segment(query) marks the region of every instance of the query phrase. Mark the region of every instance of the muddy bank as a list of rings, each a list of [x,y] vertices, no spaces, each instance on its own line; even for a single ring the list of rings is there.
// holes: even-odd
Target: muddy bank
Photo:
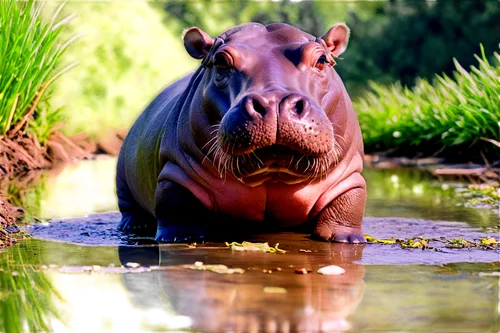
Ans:
[[[0,249],[14,244],[16,243],[15,235],[19,234],[20,230],[15,223],[24,216],[24,210],[11,204],[7,202],[2,192],[0,190]]]
[[[108,154],[114,156],[118,154],[122,143],[128,131],[124,130],[111,132],[99,140],[90,139],[83,133],[68,137],[59,132],[56,128],[47,143],[42,145],[35,136],[29,133],[18,132],[4,137],[0,136],[0,184],[15,181],[34,170],[49,169],[62,162],[67,163],[71,161],[94,158],[95,154]]]
[[[0,193],[4,193],[0,198],[1,205],[0,212],[0,248],[16,243],[14,239],[7,236],[12,230],[17,229],[16,223],[19,219],[18,209],[11,204],[22,200],[22,192],[37,184],[42,170],[62,170],[67,163],[84,159],[93,159],[98,154],[117,155],[127,131],[119,131],[111,133],[101,140],[97,141],[88,139],[86,134],[82,133],[69,138],[58,131],[58,126],[48,141],[43,146],[33,134],[27,133],[21,128],[4,136],[0,136]],[[11,187],[16,189],[17,197],[13,198],[9,190]]]
[[[373,153],[364,155],[364,161],[365,165],[372,168],[383,169],[410,168],[415,168],[426,171],[441,181],[448,180],[462,181],[466,183],[479,184],[487,184],[496,187],[500,187],[500,161],[494,161],[491,163],[483,156],[483,163],[475,163],[471,162],[465,163],[455,163],[444,158],[436,157],[423,157],[419,158],[401,157],[389,157],[384,153]]]

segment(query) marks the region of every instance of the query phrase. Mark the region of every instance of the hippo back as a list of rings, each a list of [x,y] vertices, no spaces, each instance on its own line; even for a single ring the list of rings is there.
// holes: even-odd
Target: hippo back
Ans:
[[[165,161],[160,161],[160,145],[165,132],[169,131],[172,135],[176,135],[176,125],[180,110],[176,105],[182,103],[182,95],[190,84],[193,72],[165,88],[140,115],[128,133],[124,141],[118,158],[117,173],[117,189],[125,191],[132,195],[136,202],[144,209],[154,216],[154,199],[158,176]]]

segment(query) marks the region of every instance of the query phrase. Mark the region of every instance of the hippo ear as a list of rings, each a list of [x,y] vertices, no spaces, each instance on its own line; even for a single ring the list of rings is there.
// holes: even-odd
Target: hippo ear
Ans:
[[[206,33],[200,29],[196,27],[191,27],[193,28],[186,29],[183,34],[183,39],[184,45],[187,51],[193,58],[200,59],[204,58],[208,53],[214,42],[214,40]]]
[[[346,50],[347,46],[349,40],[350,30],[344,23],[340,23],[333,26],[322,38],[325,42],[327,47],[330,51],[334,57],[338,57]]]

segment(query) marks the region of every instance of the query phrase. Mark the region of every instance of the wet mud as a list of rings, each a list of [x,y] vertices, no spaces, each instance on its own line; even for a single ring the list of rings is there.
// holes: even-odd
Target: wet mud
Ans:
[[[59,219],[54,219],[49,223],[35,224],[27,228],[27,232],[34,238],[51,241],[66,242],[72,244],[95,246],[149,246],[157,244],[153,239],[141,239],[130,237],[116,230],[120,217],[119,212],[109,212],[89,215],[81,218]],[[432,249],[414,249],[402,248],[397,245],[370,244],[364,245],[363,256],[359,257],[356,262],[362,264],[417,264],[438,265],[459,262],[495,262],[500,260],[500,250],[488,250],[480,248],[464,249],[456,249],[446,248],[443,243],[437,242],[432,244]],[[404,218],[365,217],[363,227],[364,233],[379,239],[389,239],[393,237],[401,239],[410,238],[421,236],[425,238],[438,238],[442,237],[446,239],[463,238],[476,241],[484,237],[499,237],[497,233],[487,233],[477,228],[470,227],[467,223]],[[247,241],[268,242],[272,246],[278,242],[281,248],[291,253],[303,252],[312,256],[317,256],[337,245],[319,241],[311,240],[307,234],[288,232],[252,235]],[[163,249],[181,249],[187,258],[199,251],[209,251],[213,248],[226,248],[224,243],[207,242],[203,244],[199,244],[194,248],[190,248],[186,245],[173,245],[163,244],[159,246]],[[287,263],[288,257],[280,257],[283,263]],[[188,261],[183,264],[193,264],[196,260]],[[235,239],[227,239],[228,243]],[[351,245],[355,247],[361,245]]]

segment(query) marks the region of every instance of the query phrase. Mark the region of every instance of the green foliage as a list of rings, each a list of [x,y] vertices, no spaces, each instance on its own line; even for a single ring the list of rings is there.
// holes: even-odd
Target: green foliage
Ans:
[[[399,81],[404,85],[412,86],[418,76],[429,79],[437,73],[445,73],[450,76],[454,68],[453,56],[465,67],[473,64],[475,60],[473,54],[479,52],[478,46],[481,42],[489,55],[498,45],[498,34],[492,33],[500,30],[500,22],[498,18],[498,4],[493,1],[482,0],[472,1],[460,1],[438,0],[434,2],[424,1],[397,0],[386,2],[347,2],[313,1],[292,2],[288,0],[276,1],[256,1],[241,0],[225,2],[202,1],[168,1],[156,2],[155,6],[161,6],[166,13],[166,25],[180,33],[184,29],[191,26],[198,26],[212,35],[217,35],[231,26],[251,21],[267,24],[273,22],[289,23],[317,36],[323,35],[334,23],[346,21],[351,30],[351,39],[346,52],[338,62],[336,69],[344,81],[351,96],[358,97],[366,88],[369,79],[383,84]]]
[[[41,143],[46,141],[50,130],[59,120],[57,110],[52,109],[47,105],[48,95],[44,93],[51,83],[75,64],[71,64],[60,69],[61,58],[68,46],[73,42],[74,37],[62,43],[60,36],[71,16],[57,21],[62,5],[57,8],[48,22],[44,22],[41,17],[43,2],[6,0],[0,2],[0,136],[4,135],[22,121],[31,108],[35,108],[32,112],[33,121],[29,122],[29,128],[38,136]],[[46,108],[40,108],[43,103]]]
[[[353,11],[347,21],[352,33],[349,47],[343,56],[344,60],[338,64],[338,70],[352,96],[358,96],[364,89],[368,80],[384,83],[399,81],[405,86],[413,86],[418,77],[432,79],[435,74],[445,73],[450,76],[454,69],[453,56],[462,66],[467,67],[475,63],[473,55],[479,53],[479,44],[483,45],[488,55],[492,53],[498,48],[500,26],[498,2],[486,0],[464,1],[454,0],[421,1],[405,0],[394,0],[387,3],[367,19],[360,18],[357,11]]]
[[[335,23],[342,22],[347,19],[349,11],[356,11],[357,15],[362,18],[371,17],[377,8],[381,7],[381,3],[369,3],[314,1],[293,2],[289,0],[277,1],[258,1],[238,0],[227,2],[217,2],[206,0],[194,1],[172,1],[155,2],[155,6],[160,6],[166,13],[166,22],[169,27],[175,28],[179,34],[184,29],[191,26],[198,26],[214,36],[235,25],[250,22],[258,22],[264,24],[276,22],[288,23],[316,36],[321,36]]]
[[[180,33],[174,33],[162,23],[163,17],[162,12],[145,2],[68,2],[64,10],[78,14],[65,34],[70,35],[77,31],[84,35],[65,56],[67,58],[79,58],[80,65],[56,83],[51,104],[55,107],[65,106],[61,113],[67,122],[62,131],[69,135],[85,131],[92,139],[99,139],[115,129],[128,129],[139,114],[163,87],[194,69],[199,63],[188,56],[183,47]]]
[[[472,67],[469,73],[455,60],[456,71],[451,79],[448,75],[437,76],[433,84],[424,79],[419,79],[413,89],[397,84],[386,86],[373,82],[369,84],[374,91],[359,99],[355,104],[363,134],[366,151],[383,150],[416,146],[426,147],[433,152],[453,146],[469,147],[479,142],[493,147],[492,143],[479,140],[483,138],[499,141],[500,103],[500,54],[494,53],[495,64],[489,64],[482,48],[482,57],[475,56],[480,67]]]

